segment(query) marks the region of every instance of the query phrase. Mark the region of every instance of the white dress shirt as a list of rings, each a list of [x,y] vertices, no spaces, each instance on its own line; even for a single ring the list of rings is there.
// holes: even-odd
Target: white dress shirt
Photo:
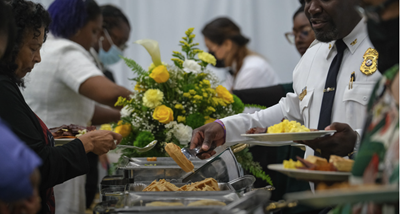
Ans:
[[[251,114],[241,114],[221,119],[226,127],[226,141],[228,145],[232,143],[243,142],[250,139],[239,136],[252,127],[267,127],[278,123],[284,118],[297,121],[309,128],[317,128],[325,83],[330,65],[337,52],[333,41],[328,43],[323,43],[318,41],[314,41],[297,65],[293,73],[293,85],[294,93],[288,93],[286,98],[282,98],[278,104],[267,109]],[[332,122],[339,122],[348,124],[360,133],[363,126],[364,120],[366,113],[366,106],[375,83],[382,75],[377,71],[371,75],[367,76],[360,71],[360,67],[363,62],[363,56],[367,49],[373,47],[367,35],[365,20],[361,20],[348,36],[342,39],[347,46],[337,78],[337,84],[335,98],[332,111]],[[353,72],[355,72],[355,81],[352,88],[349,88],[350,79]],[[313,150],[307,146],[306,155],[313,154]],[[306,95],[300,100],[299,97],[303,90],[307,91]]]
[[[253,88],[262,87],[266,87],[278,84],[279,83],[279,79],[276,73],[273,69],[265,59],[258,55],[249,55],[244,58],[242,66],[235,79],[232,75],[227,75],[227,79],[223,82],[223,86],[229,90],[236,90]]]

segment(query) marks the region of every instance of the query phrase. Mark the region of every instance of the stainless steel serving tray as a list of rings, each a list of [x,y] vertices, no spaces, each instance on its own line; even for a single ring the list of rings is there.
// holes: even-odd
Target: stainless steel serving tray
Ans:
[[[181,169],[172,158],[168,157],[164,157],[162,158],[158,157],[156,161],[147,161],[147,158],[133,158],[127,159],[126,163],[122,166],[118,167],[118,170],[123,171],[124,177],[127,178],[133,178],[135,182],[140,181],[152,181],[158,179],[177,179],[181,177],[187,173]],[[199,160],[191,160],[194,165],[195,169],[196,169],[205,164],[208,160],[203,160],[197,159]]]

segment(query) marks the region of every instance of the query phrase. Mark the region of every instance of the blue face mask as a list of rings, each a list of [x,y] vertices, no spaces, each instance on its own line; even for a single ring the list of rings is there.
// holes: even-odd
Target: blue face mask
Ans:
[[[103,49],[102,44],[102,40],[105,38],[100,38],[99,45],[99,58],[101,62],[105,65],[109,65],[117,63],[121,58],[119,57],[122,56],[123,56],[123,51],[114,44],[106,29],[104,29],[104,32],[107,39],[111,45],[111,47],[107,52]]]

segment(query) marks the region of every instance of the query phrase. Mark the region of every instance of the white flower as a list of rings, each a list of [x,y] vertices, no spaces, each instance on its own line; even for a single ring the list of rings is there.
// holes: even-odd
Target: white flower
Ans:
[[[181,144],[186,145],[190,142],[192,135],[192,131],[194,130],[190,127],[181,123],[179,123],[174,127],[173,132],[174,136],[179,140]]]
[[[192,60],[185,60],[183,64],[184,71],[187,72],[200,73],[201,71],[201,67],[196,61]]]
[[[130,115],[133,111],[134,110],[127,105],[123,107],[120,112],[122,118],[123,117],[129,117]]]

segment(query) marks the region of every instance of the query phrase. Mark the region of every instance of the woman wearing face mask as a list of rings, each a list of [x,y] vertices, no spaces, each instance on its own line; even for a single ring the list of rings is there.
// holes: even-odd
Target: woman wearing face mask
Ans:
[[[114,6],[110,5],[105,5],[100,7],[102,12],[103,18],[103,29],[100,34],[100,38],[98,42],[92,47],[90,51],[94,58],[98,67],[102,69],[104,75],[112,81],[115,82],[113,74],[107,68],[108,65],[114,64],[121,60],[120,56],[123,56],[123,51],[127,48],[126,44],[129,38],[131,29],[130,24],[127,18],[120,9]]]
[[[223,85],[229,90],[235,90],[275,85],[279,82],[276,73],[263,57],[245,47],[250,40],[242,35],[239,27],[228,18],[217,18],[209,23],[203,28],[202,33],[205,38],[205,43],[209,51],[213,52],[218,60],[223,60],[225,65],[232,68],[232,72],[230,76],[229,75]]]
[[[87,126],[91,121],[93,125],[117,121],[120,117],[119,111],[113,108],[119,96],[127,97],[132,93],[128,90],[115,84],[104,76],[101,70],[97,68],[88,50],[98,42],[99,33],[102,29],[103,20],[100,8],[95,1],[91,0],[55,0],[48,9],[52,20],[50,27],[51,34],[41,50],[42,62],[35,67],[29,78],[29,82],[23,93],[27,103],[38,116],[42,118],[47,127],[55,127],[65,124],[73,124]],[[56,213],[85,213],[85,176],[80,176],[55,187]],[[95,102],[112,107],[105,108],[95,104]]]

